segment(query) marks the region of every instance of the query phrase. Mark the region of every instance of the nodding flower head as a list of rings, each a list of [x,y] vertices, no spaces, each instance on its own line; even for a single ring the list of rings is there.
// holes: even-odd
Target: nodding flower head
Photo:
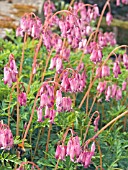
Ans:
[[[126,69],[128,69],[128,56],[125,52],[123,55],[123,62]]]
[[[26,106],[27,98],[26,93],[25,92],[21,92],[18,97],[18,100],[21,106]]]
[[[107,84],[107,82],[105,81],[103,82],[99,82],[98,86],[97,87],[97,91],[98,89],[99,93],[103,93],[101,92],[105,91]]]
[[[14,57],[12,54],[10,54],[9,59],[9,63],[5,65],[7,66],[4,67],[4,77],[3,81],[4,79],[4,84],[8,84],[9,87],[11,87],[13,82],[16,82],[16,76],[18,73],[17,68]]]
[[[10,129],[7,125],[0,122],[0,140],[1,138],[0,143],[0,149],[10,150],[13,146],[14,142],[12,133]]]
[[[119,66],[119,61],[116,61],[114,64],[113,68],[113,72],[116,79],[118,76],[118,74],[121,74],[120,65]]]
[[[66,155],[66,146],[62,145],[57,145],[55,156],[56,159],[64,160]]]
[[[122,92],[121,88],[118,87],[117,91],[116,92],[116,101],[120,100],[122,97]]]
[[[38,122],[42,122],[43,121],[42,118],[42,108],[40,106],[37,110],[37,115],[38,119],[37,120]]]
[[[88,151],[82,151],[79,156],[77,160],[77,162],[79,162],[83,164],[84,168],[88,168],[91,163],[92,156],[94,156],[95,148],[95,144],[94,141],[91,147],[91,151],[86,150]]]
[[[127,86],[127,82],[125,80],[122,84],[122,91],[125,91]]]
[[[75,157],[78,158],[80,154],[82,149],[81,149],[79,137],[77,136],[75,137],[71,137],[69,141],[68,140],[67,149],[67,155],[66,153],[67,157],[69,155],[70,156],[70,160],[74,162],[74,159]]]
[[[16,32],[16,36],[20,36],[23,37],[25,33],[26,33],[32,37],[35,38],[40,38],[40,34],[42,33],[42,23],[40,19],[36,16],[34,16],[36,15],[31,13],[29,14],[25,14],[22,18],[20,22],[20,26],[17,28]]]
[[[109,11],[106,15],[106,21],[108,26],[111,24],[113,17],[111,13]]]

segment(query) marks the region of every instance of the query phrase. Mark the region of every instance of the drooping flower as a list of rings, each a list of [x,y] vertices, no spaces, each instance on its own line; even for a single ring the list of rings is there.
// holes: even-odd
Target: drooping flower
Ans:
[[[106,15],[106,21],[108,26],[111,24],[113,17],[111,13],[109,11]]]
[[[120,100],[122,97],[122,92],[121,88],[118,88],[116,92],[116,101]]]
[[[106,99],[104,100],[109,101],[110,101],[111,93],[112,93],[111,90],[111,86],[108,86],[106,90]]]
[[[27,97],[25,92],[21,92],[18,97],[18,100],[20,104],[20,106],[25,106],[27,101]]]
[[[9,59],[9,63],[5,65],[7,66],[4,67],[4,84],[8,84],[9,87],[11,87],[13,82],[16,82],[16,76],[18,73],[17,68],[13,54],[10,54]]]
[[[38,119],[37,120],[38,122],[42,122],[43,121],[42,118],[42,108],[40,107],[38,107],[37,111],[37,115]]]
[[[57,145],[55,156],[56,159],[64,160],[66,155],[66,146],[62,145]]]
[[[111,97],[114,98],[116,95],[117,89],[117,85],[115,84],[112,85],[111,93]]]
[[[125,52],[123,55],[123,62],[126,69],[128,69],[128,56]]]
[[[14,143],[13,138],[12,132],[11,132],[10,128],[6,125],[0,122],[0,149],[10,150],[13,146]]]
[[[74,162],[74,159],[75,157],[78,158],[81,152],[81,150],[80,141],[78,136],[74,136],[76,137],[71,137],[69,141],[68,140],[67,149],[67,155],[66,153],[67,157],[69,155],[70,156],[70,160]]]
[[[100,118],[100,115],[99,115],[95,118],[94,123],[94,131],[96,132],[98,130],[98,126]]]
[[[107,82],[105,81],[103,82],[99,82],[98,86],[97,87],[97,91],[98,89],[99,93],[103,93],[101,92],[105,91],[107,84]]]
[[[127,86],[127,82],[125,80],[122,84],[122,91],[125,91]]]
[[[114,64],[113,68],[113,72],[116,79],[118,76],[118,74],[121,74],[120,65],[119,66],[119,61],[116,61]]]
[[[79,162],[83,164],[84,168],[88,168],[91,163],[92,156],[94,156],[95,148],[95,144],[94,141],[91,147],[91,151],[82,151],[79,156],[77,160],[77,162]]]

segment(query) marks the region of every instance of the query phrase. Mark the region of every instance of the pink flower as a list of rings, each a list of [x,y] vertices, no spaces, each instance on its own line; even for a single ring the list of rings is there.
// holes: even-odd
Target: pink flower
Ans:
[[[50,116],[50,110],[48,106],[46,105],[45,109],[45,113],[44,118],[49,118]]]
[[[56,93],[56,104],[57,106],[61,106],[62,104],[62,95],[61,90],[57,90]]]
[[[62,105],[63,111],[67,111],[67,112],[71,111],[71,106],[72,102],[70,97],[63,97],[62,100]]]
[[[69,155],[70,156],[70,160],[74,162],[74,157],[78,158],[81,152],[81,148],[80,143],[78,136],[74,137],[71,137],[69,141],[68,140],[67,149],[67,157]]]
[[[96,132],[98,129],[98,124],[100,119],[100,115],[99,115],[95,118],[94,123],[94,131]]]
[[[0,122],[0,149],[10,150],[13,146],[14,142],[13,140],[13,136],[11,131],[8,126]]]
[[[111,86],[108,86],[106,92],[106,99],[104,100],[109,101],[110,101],[111,94],[112,92],[111,93],[112,89],[111,91]]]
[[[107,83],[106,81],[102,82],[99,82],[98,87],[97,85],[97,89],[101,94],[104,90],[105,91]]]
[[[13,82],[16,82],[16,76],[18,73],[16,65],[13,54],[10,54],[9,59],[9,64],[7,64],[4,68],[4,84],[8,84],[9,87],[11,87]]]
[[[37,120],[38,122],[42,122],[43,121],[42,118],[42,108],[40,106],[37,110],[37,115],[38,119]]]
[[[25,106],[27,101],[27,97],[25,92],[21,92],[18,97],[18,100],[21,106]]]
[[[116,5],[119,6],[120,4],[120,0],[116,0]]]
[[[9,87],[13,86],[12,85],[12,80],[11,73],[11,69],[9,67],[5,66],[4,69],[4,77],[3,81],[4,79],[4,84],[8,84]]]
[[[66,146],[61,145],[57,145],[56,153],[55,154],[55,158],[57,159],[64,160],[66,155]]]
[[[16,64],[14,58],[13,54],[10,54],[9,59],[10,68],[13,72],[17,74],[18,73]]]
[[[117,85],[115,84],[112,85],[111,93],[111,97],[114,98],[116,95],[117,89]]]
[[[49,104],[49,100],[48,95],[44,93],[44,94],[41,95],[40,100],[40,105],[42,108],[47,105]]]
[[[103,65],[105,66],[102,66],[102,77],[106,77],[110,75],[110,69],[107,65]]]
[[[122,84],[122,91],[125,91],[127,86],[127,82],[124,81]]]
[[[123,61],[124,65],[126,68],[127,70],[128,68],[128,56],[125,52],[125,54],[123,54]]]
[[[94,49],[91,54],[90,59],[90,60],[96,64],[97,62],[101,62],[102,58],[102,53],[100,49],[96,50]]]
[[[49,69],[52,70],[56,67],[56,63],[57,57],[53,57],[51,60]]]
[[[62,63],[62,59],[58,57],[56,61],[56,71],[59,75],[62,71],[63,67]]]
[[[50,116],[49,114],[50,121],[48,122],[54,123],[54,119],[56,115],[56,111],[54,110],[50,110]]]
[[[122,91],[119,87],[116,92],[116,101],[120,100],[122,97]]]
[[[116,79],[118,76],[118,74],[121,74],[120,66],[119,65],[119,61],[116,61],[114,64],[113,68],[113,72]]]
[[[109,11],[106,15],[106,21],[108,26],[111,24],[113,17],[111,13]]]
[[[96,70],[96,77],[98,78],[102,78],[102,71],[101,67],[98,67]]]

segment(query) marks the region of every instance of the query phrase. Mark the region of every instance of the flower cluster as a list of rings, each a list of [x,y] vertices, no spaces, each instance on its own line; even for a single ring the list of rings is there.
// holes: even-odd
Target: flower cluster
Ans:
[[[121,0],[123,1],[119,0],[116,0],[116,5],[119,6],[122,1],[122,4],[128,5],[128,0]]]
[[[10,150],[13,146],[14,142],[13,140],[13,136],[11,131],[9,127],[1,122],[0,123],[0,149]]]
[[[30,14],[25,14],[22,18],[20,22],[20,26],[17,28],[16,32],[16,36],[20,36],[23,37],[25,33],[28,35],[29,35],[34,38],[40,38],[40,34],[42,33],[42,23],[40,19],[36,16],[34,16],[36,15],[32,13]]]
[[[54,86],[50,86],[48,83],[44,83],[41,88],[40,91],[40,105],[37,109],[38,122],[42,122],[42,109],[45,108],[45,116],[43,117],[47,118],[50,118],[50,122],[52,122],[53,123],[55,115],[55,111],[53,110],[54,104]]]
[[[122,91],[126,91],[127,84],[128,83],[124,81],[122,84],[122,88],[121,89],[118,85],[117,87],[117,84],[114,84],[110,86],[109,84],[107,87],[107,82],[105,81],[103,82],[99,82],[98,87],[97,85],[97,90],[98,90],[100,94],[104,92],[104,93],[106,97],[105,101],[106,99],[106,101],[110,101],[110,98],[115,98],[116,100],[117,101],[121,99],[122,97]]]
[[[110,75],[110,69],[107,65],[103,65],[105,66],[99,67],[96,69],[96,76],[97,78],[101,78],[106,77]]]
[[[58,26],[59,19],[56,15],[54,16],[53,17],[53,12],[57,10],[56,9],[54,3],[49,0],[47,1],[45,1],[43,7],[44,14],[45,18],[45,23],[46,21],[49,22],[50,20],[50,26],[56,25],[57,24]]]
[[[99,15],[99,10],[97,6],[95,5],[91,7],[85,7],[85,5],[84,4],[80,2],[81,3],[75,3],[73,8],[71,9],[71,13],[69,14],[65,17],[60,19],[59,22],[59,26],[61,31],[61,35],[63,38],[67,38],[68,42],[71,46],[71,47],[75,49],[76,48],[80,47],[80,49],[83,43],[83,47],[84,46],[86,39],[85,37],[91,33],[92,31],[90,24],[90,22],[94,19],[96,19]],[[80,17],[79,15],[80,12]]]
[[[89,54],[90,53],[91,53],[90,60],[96,64],[97,63],[102,61],[102,55],[103,57],[102,53],[102,49],[101,46],[98,46],[100,45],[95,42],[91,42],[93,43],[90,43],[90,47],[89,45],[87,49]]]
[[[67,112],[71,111],[71,108],[72,102],[70,97],[62,97],[62,94],[61,90],[57,90],[56,95],[56,104],[57,112]]]
[[[8,84],[9,87],[11,87],[13,82],[16,82],[16,76],[18,73],[17,68],[13,54],[10,54],[9,59],[9,63],[5,65],[7,66],[4,67],[4,84]]]
[[[71,161],[73,162],[77,162],[82,164],[85,167],[83,168],[88,168],[91,163],[91,159],[94,154],[95,150],[95,145],[94,141],[91,147],[91,148],[90,152],[88,148],[86,145],[86,150],[81,148],[79,137],[77,136],[73,137],[73,135],[69,140],[66,147],[63,143],[63,145],[58,145],[56,150],[55,157],[57,159],[64,160],[65,158],[65,156],[69,156]]]
[[[116,41],[114,33],[110,32],[111,33],[107,32],[104,33],[100,32],[99,32],[98,37],[98,44],[102,47],[104,47],[108,45],[109,44],[112,46],[116,45]]]
[[[64,71],[66,72],[63,72],[62,80],[61,81],[61,89],[66,92],[72,92],[70,93],[75,92],[82,92],[85,87],[86,83],[86,80],[87,76],[85,71],[84,70],[81,74],[77,72],[73,72],[72,74],[68,71]]]

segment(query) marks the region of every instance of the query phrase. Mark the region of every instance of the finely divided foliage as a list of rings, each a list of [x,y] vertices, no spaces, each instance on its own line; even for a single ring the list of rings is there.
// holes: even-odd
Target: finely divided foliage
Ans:
[[[116,40],[112,32],[107,32],[103,33],[99,28],[104,13],[107,7],[109,10],[106,15],[106,21],[107,25],[111,25],[113,18],[110,6],[110,0],[106,0],[104,7],[100,15],[98,5],[85,4],[82,2],[75,2],[72,0],[68,8],[57,12],[54,3],[49,0],[45,1],[43,10],[45,19],[43,23],[34,13],[26,14],[21,18],[20,24],[16,31],[17,38],[22,37],[23,41],[22,56],[19,64],[16,57],[12,52],[9,56],[9,61],[4,67],[4,84],[11,88],[8,110],[8,125],[4,124],[2,120],[0,123],[0,149],[3,150],[3,154],[8,151],[10,155],[15,152],[17,158],[23,162],[17,163],[14,161],[9,166],[17,170],[50,168],[55,169],[80,169],[84,168],[97,169],[112,168],[114,167],[121,168],[115,164],[107,165],[102,161],[103,157],[102,149],[105,150],[102,146],[105,141],[104,136],[104,130],[111,125],[113,127],[115,122],[127,114],[125,104],[128,100],[122,97],[123,95],[127,97],[127,84],[128,78],[122,74],[127,74],[128,64],[128,55],[125,49],[128,48],[126,45],[116,46]],[[114,117],[110,117],[110,119],[103,120],[106,116],[104,115],[103,106],[109,107],[109,102],[120,104],[124,109]],[[36,45],[32,51],[34,57],[31,66],[30,78],[24,74],[27,68],[24,66],[26,61],[26,54],[27,48],[31,42]],[[29,151],[25,159],[24,154],[26,144],[32,147]],[[128,1],[124,0],[121,1],[117,0],[116,3],[117,7],[121,3],[127,5]],[[17,96],[17,100],[12,111],[11,104]],[[114,55],[116,61],[110,62],[111,55]],[[0,159],[3,167],[9,165]],[[97,27],[92,26],[95,21],[98,20]],[[125,132],[127,119],[123,123]],[[112,50],[110,53],[103,52],[110,49],[111,46]],[[42,156],[40,153],[37,148],[42,148]],[[14,119],[12,130],[10,122]],[[16,123],[16,135],[13,129]],[[102,111],[97,107],[102,104]],[[20,118],[25,116],[25,122]],[[110,145],[108,140],[106,148]],[[46,131],[48,131],[47,140],[46,137]],[[120,76],[123,75],[123,82]],[[117,55],[117,51],[122,54]],[[35,138],[31,138],[34,133]],[[120,158],[113,161],[117,162]],[[44,55],[42,59],[40,55]],[[75,55],[75,60],[72,59]],[[102,145],[98,142],[101,141]],[[44,139],[46,142],[44,145]],[[18,67],[20,68],[18,72]]]

